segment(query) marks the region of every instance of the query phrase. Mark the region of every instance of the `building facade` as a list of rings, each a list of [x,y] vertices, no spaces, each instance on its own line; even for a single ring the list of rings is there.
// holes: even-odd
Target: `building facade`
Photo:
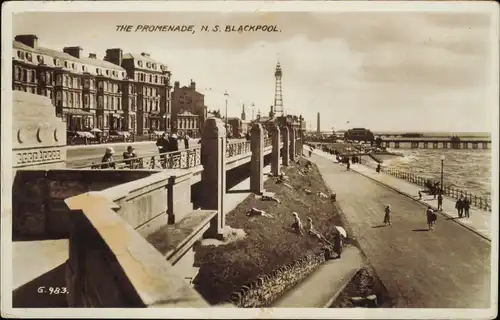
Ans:
[[[208,116],[208,110],[204,103],[204,95],[196,90],[196,83],[191,80],[190,85],[181,87],[177,80],[174,84],[174,88],[172,94],[172,127],[173,132],[181,133],[187,130],[191,131],[192,133],[191,137],[196,137],[200,136],[200,131],[205,120]],[[180,127],[179,127],[184,121],[192,121]],[[186,112],[190,114],[186,116]],[[178,120],[182,118],[182,122]],[[196,118],[192,116],[198,116]]]
[[[181,113],[175,114],[175,120],[176,122],[174,126],[177,134],[182,136],[187,135],[191,137],[198,137],[201,125],[199,116],[188,111],[184,111]]]
[[[55,114],[66,121],[67,131],[86,131],[101,132],[104,136],[116,131],[120,132],[125,131],[137,134],[145,134],[152,130],[170,131],[170,80],[171,74],[166,65],[156,62],[147,54],[123,54],[121,49],[108,49],[103,60],[97,58],[96,54],[92,53],[83,57],[81,46],[66,47],[61,51],[39,47],[37,35],[17,35],[13,42],[13,74],[12,89],[45,96],[50,98],[55,108]]]

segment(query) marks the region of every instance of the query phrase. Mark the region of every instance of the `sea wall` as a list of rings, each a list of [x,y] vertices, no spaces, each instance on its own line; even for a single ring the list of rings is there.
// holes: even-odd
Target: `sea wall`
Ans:
[[[264,274],[260,276],[255,280],[248,283],[232,294],[229,302],[238,307],[267,307],[293,286],[306,277],[322,264],[326,261],[325,249],[309,254],[294,262],[281,267],[270,273]]]

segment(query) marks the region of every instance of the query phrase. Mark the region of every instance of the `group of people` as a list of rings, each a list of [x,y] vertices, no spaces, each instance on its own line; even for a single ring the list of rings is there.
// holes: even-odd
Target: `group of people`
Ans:
[[[292,212],[293,219],[292,228],[294,232],[300,235],[304,234],[303,230],[305,229],[307,235],[314,237],[332,247],[336,254],[338,259],[340,260],[343,249],[343,235],[339,232],[337,228],[335,228],[336,232],[333,244],[329,241],[322,235],[317,231],[313,225],[313,221],[311,217],[308,217],[306,226],[304,227],[302,222],[297,212]]]
[[[141,159],[134,159],[138,157],[135,150],[132,146],[128,146],[126,150],[123,154],[124,163],[126,167],[133,169],[140,167]],[[116,163],[114,158],[115,152],[111,146],[105,149],[105,153],[102,158],[100,168],[105,169],[109,168],[116,169]]]
[[[156,142],[156,146],[158,147],[160,153],[175,152],[179,150],[179,137],[175,134],[170,134],[164,133],[163,135],[158,138]],[[183,140],[185,149],[189,149],[189,146],[190,138],[188,135],[184,135],[181,139]]]
[[[470,216],[470,200],[466,197],[461,196],[457,201],[455,205],[459,218],[464,218],[462,217],[469,218]]]

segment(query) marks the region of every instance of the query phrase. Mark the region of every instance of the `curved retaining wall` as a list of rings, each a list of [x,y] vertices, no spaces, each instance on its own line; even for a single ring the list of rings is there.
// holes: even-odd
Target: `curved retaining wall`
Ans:
[[[325,250],[321,249],[303,257],[303,258],[279,268],[270,273],[261,275],[255,280],[243,286],[231,295],[230,303],[238,307],[265,307],[269,305],[292,287],[307,276],[325,261]]]

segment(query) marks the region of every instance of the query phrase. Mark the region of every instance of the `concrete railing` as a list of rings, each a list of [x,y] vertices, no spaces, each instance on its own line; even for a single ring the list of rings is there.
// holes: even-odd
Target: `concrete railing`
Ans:
[[[69,259],[66,268],[66,279],[68,290],[68,301],[70,307],[105,307],[109,308],[144,307],[166,308],[171,307],[208,307],[208,305],[194,289],[184,280],[155,248],[150,244],[124,219],[114,212],[119,206],[101,193],[86,193],[65,200],[71,212],[71,226]]]
[[[172,152],[162,153],[155,153],[133,158],[123,159],[102,163],[96,163],[88,165],[73,167],[73,169],[84,169],[88,168],[95,169],[187,169],[192,168],[201,164],[201,146],[197,146],[191,148]]]

